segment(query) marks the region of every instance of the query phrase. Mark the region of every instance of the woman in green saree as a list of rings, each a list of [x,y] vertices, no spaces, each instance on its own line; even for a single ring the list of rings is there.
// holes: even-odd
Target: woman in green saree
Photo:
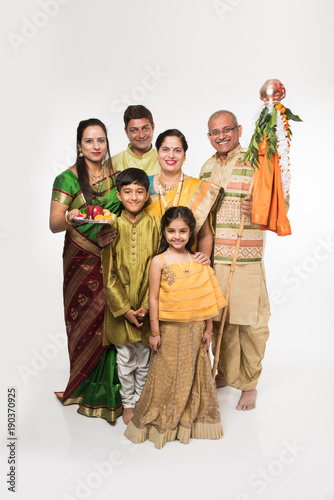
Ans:
[[[58,175],[54,181],[50,215],[50,230],[55,233],[66,231],[63,255],[64,279],[63,287],[65,316],[70,362],[70,375],[68,384],[64,392],[57,392],[56,395],[63,405],[79,404],[78,412],[87,416],[103,418],[113,424],[122,411],[116,364],[116,352],[114,347],[102,347],[105,300],[102,282],[100,248],[97,241],[100,226],[96,224],[87,224],[73,225],[73,218],[80,213],[85,213],[88,205],[98,205],[119,216],[121,204],[116,196],[116,175],[108,161],[108,166],[103,165],[106,156],[110,158],[109,144],[105,125],[99,119],[90,119],[80,122],[77,131],[77,157],[75,165]]]

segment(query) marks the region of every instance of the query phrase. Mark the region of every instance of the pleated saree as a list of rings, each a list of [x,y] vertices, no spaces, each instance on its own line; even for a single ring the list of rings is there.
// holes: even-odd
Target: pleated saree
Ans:
[[[101,229],[101,225],[87,224],[82,226],[72,227],[66,232],[63,254],[63,261],[64,281],[63,286],[65,319],[68,342],[70,365],[70,376],[67,386],[63,392],[55,392],[58,398],[64,405],[79,404],[78,412],[89,417],[101,417],[113,424],[122,411],[121,400],[119,393],[119,383],[116,364],[116,352],[114,346],[106,347],[102,345],[105,302],[101,269],[101,250],[97,244],[96,235],[97,231]],[[69,206],[69,210],[76,208],[84,212],[87,206],[79,185],[77,177],[71,170],[67,170],[55,178],[53,189],[52,199]],[[116,196],[115,175],[110,177],[111,190],[108,197],[108,187],[106,179],[96,184],[99,194],[96,204],[108,209],[118,215],[120,211],[120,203]]]

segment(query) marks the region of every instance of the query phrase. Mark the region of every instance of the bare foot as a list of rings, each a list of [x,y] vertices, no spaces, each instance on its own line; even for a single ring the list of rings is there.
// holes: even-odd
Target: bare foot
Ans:
[[[217,374],[215,378],[216,387],[218,390],[218,388],[227,386],[227,382],[225,377],[223,377],[218,374]]]
[[[126,425],[128,425],[131,419],[133,412],[133,408],[124,408],[123,410],[122,417],[125,424]]]
[[[257,390],[255,389],[247,391],[242,391],[242,393],[237,406],[237,410],[244,410],[242,411],[254,409],[256,406],[256,404]]]

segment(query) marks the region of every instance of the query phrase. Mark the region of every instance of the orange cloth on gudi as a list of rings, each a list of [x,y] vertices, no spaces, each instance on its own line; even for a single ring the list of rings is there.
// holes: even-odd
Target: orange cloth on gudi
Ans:
[[[265,155],[267,150],[267,140],[265,137],[260,146],[259,153],[259,168],[255,167],[252,210],[252,222],[258,224],[261,230],[270,230],[277,233],[280,236],[291,235],[291,229],[287,214],[281,180],[281,172],[277,152],[270,161],[270,171],[268,165],[268,160]]]
[[[167,265],[165,264],[162,271],[159,298],[159,321],[185,322],[190,321],[201,321],[213,317],[218,314],[219,310],[227,304],[213,270],[210,266],[197,263],[194,259],[192,259],[191,270],[190,274],[185,274],[176,263]],[[184,267],[186,263],[181,263]]]

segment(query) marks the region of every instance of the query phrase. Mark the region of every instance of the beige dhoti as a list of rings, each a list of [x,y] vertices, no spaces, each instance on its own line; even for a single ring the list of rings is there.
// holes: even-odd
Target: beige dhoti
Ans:
[[[262,370],[262,360],[264,356],[266,343],[269,335],[268,323],[270,316],[270,306],[266,286],[264,268],[262,263],[251,263],[249,264],[237,264],[232,282],[228,309],[222,337],[218,367],[218,374],[226,379],[229,386],[246,391],[255,389]],[[214,269],[221,288],[225,292],[231,265],[225,264],[217,264]],[[216,341],[220,323],[221,314],[214,318],[212,349],[215,353]]]

